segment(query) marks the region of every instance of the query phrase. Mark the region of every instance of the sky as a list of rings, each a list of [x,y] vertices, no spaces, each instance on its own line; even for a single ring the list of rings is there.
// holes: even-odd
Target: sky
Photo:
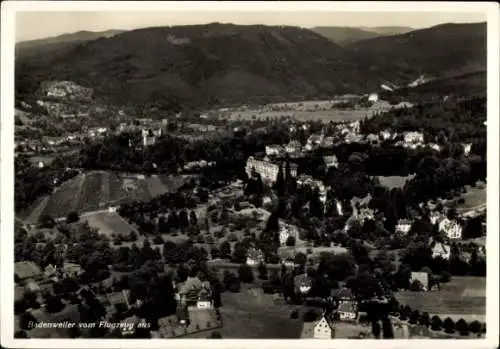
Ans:
[[[127,30],[148,27],[161,26],[170,26],[190,24],[204,24],[214,22],[242,24],[287,25],[304,27],[327,26],[370,27],[381,26],[408,26],[416,29],[429,27],[444,23],[462,23],[481,22],[486,20],[485,12],[428,12],[422,13],[408,12],[356,12],[322,11],[310,12],[268,11],[264,12],[236,11],[214,11],[206,12],[168,11],[118,11],[80,12],[54,11],[16,12],[16,42],[49,37],[85,30],[90,31],[102,31],[112,29],[118,29]]]

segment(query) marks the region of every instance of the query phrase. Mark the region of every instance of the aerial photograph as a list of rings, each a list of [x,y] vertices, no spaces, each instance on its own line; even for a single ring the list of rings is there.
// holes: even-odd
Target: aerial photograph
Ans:
[[[482,339],[486,338],[487,48],[487,19],[485,13],[339,12],[260,12],[217,12],[29,11],[16,13],[15,34],[14,235],[14,338],[44,339]]]

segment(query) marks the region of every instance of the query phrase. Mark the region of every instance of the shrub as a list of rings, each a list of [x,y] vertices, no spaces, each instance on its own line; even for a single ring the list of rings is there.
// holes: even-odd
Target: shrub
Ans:
[[[286,246],[293,247],[291,246],[295,246],[296,242],[296,240],[294,236],[289,236],[286,241]]]
[[[415,310],[411,312],[409,319],[409,323],[412,324],[417,324],[418,321],[420,317],[418,310]]]
[[[253,271],[249,266],[245,264],[241,264],[239,268],[239,277],[242,283],[252,283],[254,279]]]
[[[455,331],[455,324],[453,320],[450,318],[448,317],[444,320],[443,325],[444,331],[447,333],[454,333]]]
[[[458,331],[461,336],[468,336],[469,334],[469,327],[467,323],[464,319],[460,319],[456,324],[455,326],[457,331]]]
[[[419,320],[419,324],[424,326],[429,327],[430,323],[430,317],[428,313],[427,312],[423,312],[425,313],[422,313]]]
[[[410,290],[416,292],[423,291],[423,284],[418,280],[414,280],[410,285]]]
[[[438,316],[436,315],[432,317],[431,322],[431,329],[434,331],[440,331],[442,328],[443,324],[441,318]]]
[[[469,324],[469,328],[470,332],[477,334],[477,333],[481,333],[482,329],[482,326],[480,322],[476,320]]]
[[[66,218],[66,223],[71,224],[79,221],[79,216],[77,212],[71,211],[73,212],[69,212]]]

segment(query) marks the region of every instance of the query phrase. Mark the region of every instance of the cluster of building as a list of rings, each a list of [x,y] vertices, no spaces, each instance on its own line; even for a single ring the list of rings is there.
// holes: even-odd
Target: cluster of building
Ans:
[[[30,291],[40,295],[41,290],[66,277],[77,277],[84,273],[84,269],[78,264],[69,262],[65,262],[59,268],[53,265],[49,265],[43,270],[35,263],[31,261],[22,261],[14,263],[14,273],[16,288],[15,296],[18,300],[22,295],[24,291]]]
[[[41,87],[41,91],[46,97],[65,98],[75,99],[76,98],[90,99],[92,97],[93,91],[91,88],[87,88],[79,85],[71,81],[51,81],[42,83]]]
[[[257,159],[252,156],[248,158],[246,166],[245,171],[250,178],[254,176],[254,172],[260,175],[263,181],[269,183],[276,183],[278,174],[281,166],[282,172],[286,174],[285,163],[276,163],[271,161],[267,156],[262,159]],[[291,176],[295,178],[297,175],[297,171],[298,165],[291,163],[290,166],[290,172]]]
[[[334,310],[329,311],[323,310],[321,317],[312,323],[304,323],[304,327],[302,333],[302,338],[324,339],[331,339],[335,338],[335,330],[337,321],[356,324],[359,322],[358,302],[350,289],[344,287],[337,289],[333,289],[328,300],[332,305]],[[311,282],[306,274],[296,276],[295,281],[297,291],[305,295],[311,290]]]

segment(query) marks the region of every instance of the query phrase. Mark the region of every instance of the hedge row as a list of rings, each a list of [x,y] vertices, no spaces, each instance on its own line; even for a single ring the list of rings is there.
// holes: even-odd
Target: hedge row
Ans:
[[[431,317],[427,312],[421,313],[417,310],[413,310],[408,306],[400,306],[399,311],[399,319],[403,321],[407,321],[411,324],[417,324],[429,327],[434,331],[444,331],[445,333],[452,334],[457,332],[462,336],[467,336],[471,333],[477,334],[486,333],[486,323],[482,323],[476,320],[469,323],[463,319],[461,319],[455,322],[449,317],[443,320],[439,316],[435,315]]]

